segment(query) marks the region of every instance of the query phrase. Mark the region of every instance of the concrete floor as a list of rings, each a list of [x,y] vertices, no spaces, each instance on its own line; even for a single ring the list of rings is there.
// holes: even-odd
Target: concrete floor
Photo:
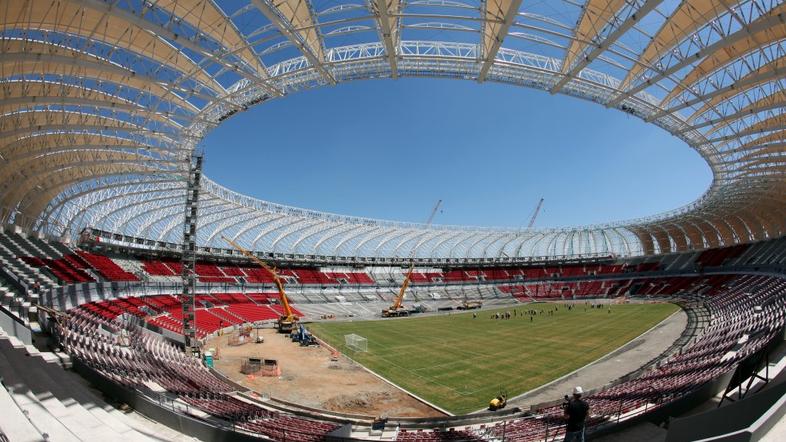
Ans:
[[[786,441],[786,415],[779,419],[779,420],[768,432],[759,442],[781,442]]]

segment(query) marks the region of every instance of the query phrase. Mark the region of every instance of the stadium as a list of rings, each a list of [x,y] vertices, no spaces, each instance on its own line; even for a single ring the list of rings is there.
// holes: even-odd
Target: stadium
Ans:
[[[786,439],[786,160],[786,4],[781,0],[367,0],[2,0],[0,124],[0,441],[142,440],[403,441],[560,441],[577,431],[568,427],[571,391],[589,406],[579,441],[773,441]],[[312,90],[377,78],[382,86],[409,78],[469,81],[482,91],[490,83],[568,96],[652,125],[699,155],[711,172],[711,184],[696,200],[676,209],[628,220],[568,227],[533,227],[542,199],[526,228],[440,224],[438,202],[424,223],[368,217],[267,201],[229,188],[203,174],[203,160],[230,154],[210,146],[205,137],[243,114]],[[388,103],[380,102],[375,117],[399,132]]]

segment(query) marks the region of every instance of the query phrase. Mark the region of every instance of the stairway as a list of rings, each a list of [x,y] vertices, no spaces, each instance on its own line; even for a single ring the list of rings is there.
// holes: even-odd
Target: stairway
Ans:
[[[18,258],[24,256],[35,256],[36,254],[25,250],[13,240],[14,235],[18,241],[20,236],[13,233],[3,232],[0,235],[0,261],[16,275],[22,278],[30,288],[34,281],[38,281],[41,285],[43,289],[48,289],[57,285],[55,281],[50,277],[37,268],[32,267]]]
[[[30,327],[30,315],[37,311],[38,295],[33,293],[27,296],[15,287],[12,281],[7,279],[3,274],[0,274],[0,303],[6,311],[20,320],[25,326]]]
[[[0,331],[0,376],[4,388],[0,389],[0,429],[13,441],[39,441],[47,438],[52,441],[89,441],[98,440],[151,441],[147,434],[155,434],[160,430],[140,426],[138,419],[134,419],[110,406],[89,390],[82,379],[72,372],[63,369],[62,364],[69,363],[65,355],[38,351],[33,347],[23,345],[19,340]]]
[[[64,255],[62,252],[56,249],[45,240],[34,236],[30,236],[26,238],[30,245],[40,251],[43,255],[53,259],[58,259],[63,257]]]

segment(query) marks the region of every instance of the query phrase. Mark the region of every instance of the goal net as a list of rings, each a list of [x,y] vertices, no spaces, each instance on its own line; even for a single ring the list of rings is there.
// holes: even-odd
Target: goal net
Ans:
[[[346,347],[354,351],[359,352],[367,352],[367,339],[359,335],[355,334],[349,334],[344,336],[345,342]]]

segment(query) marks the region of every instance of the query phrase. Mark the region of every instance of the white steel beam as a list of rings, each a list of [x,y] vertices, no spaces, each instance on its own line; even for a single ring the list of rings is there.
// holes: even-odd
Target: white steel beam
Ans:
[[[564,76],[549,90],[553,94],[559,92],[565,85],[568,82],[576,76],[594,60],[604,52],[640,20],[659,5],[664,0],[647,0],[636,10],[630,12],[625,20],[621,23],[599,43],[593,49],[590,53],[579,59],[575,65],[571,66],[563,66]]]
[[[623,91],[619,92],[617,96],[606,104],[607,107],[618,107],[622,102],[649,87],[656,84],[661,81],[680,71],[686,67],[724,47],[731,46],[736,42],[744,39],[751,35],[775,26],[782,25],[786,20],[782,13],[777,14],[767,14],[750,24],[737,31],[698,50],[694,53],[686,57],[667,68],[657,72],[654,76],[631,87]]]

